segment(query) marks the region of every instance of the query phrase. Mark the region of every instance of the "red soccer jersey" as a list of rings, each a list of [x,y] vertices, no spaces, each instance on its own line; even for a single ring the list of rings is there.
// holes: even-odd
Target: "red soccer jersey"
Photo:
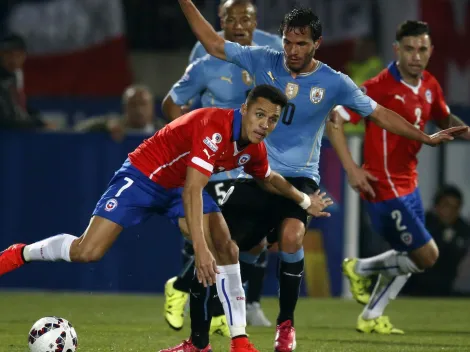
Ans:
[[[417,154],[421,147],[421,143],[388,132],[370,121],[366,120],[366,128],[364,144],[364,168],[379,179],[373,184],[377,197],[372,201],[381,201],[400,197],[412,193],[418,185],[417,160]],[[450,113],[441,88],[435,77],[425,70],[419,84],[415,88],[402,81],[396,63],[392,63],[375,77],[365,82],[363,86],[367,95],[373,99],[379,104],[395,112],[400,115],[417,128],[423,130],[426,123],[432,119],[437,120],[447,118]],[[351,122],[356,123],[360,120],[360,116],[348,110]]]
[[[192,167],[208,176],[214,173],[237,168],[243,166],[245,172],[260,180],[269,176],[270,172],[266,149],[264,143],[250,144],[241,150],[237,149],[237,142],[241,133],[241,115],[240,110],[213,108],[202,108],[189,113],[173,121],[157,132],[150,138],[146,140],[133,152],[129,154],[130,163],[153,181],[166,188],[183,187],[186,177],[187,167]]]

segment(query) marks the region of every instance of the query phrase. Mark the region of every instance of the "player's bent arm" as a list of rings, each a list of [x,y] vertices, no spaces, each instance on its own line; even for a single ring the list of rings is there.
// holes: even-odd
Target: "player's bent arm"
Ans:
[[[205,240],[203,228],[203,206],[202,193],[209,180],[209,177],[192,167],[188,167],[186,178],[182,195],[185,214],[185,218],[187,223],[194,249],[196,252],[200,249],[209,249]]]
[[[223,60],[226,60],[225,51],[225,41],[206,20],[191,0],[178,0],[181,8],[191,27],[193,32],[209,54]]]
[[[344,133],[344,121],[337,110],[334,109],[330,114],[330,118],[326,121],[326,131],[328,138],[340,160],[343,167],[347,172],[357,167],[350,153],[346,137]]]
[[[439,128],[444,129],[455,127],[463,126],[467,126],[460,118],[455,115],[451,113],[447,118],[434,120],[434,122]],[[470,131],[467,131],[467,132],[463,134],[458,136],[458,137],[466,140],[470,140]]]
[[[409,139],[418,141],[425,144],[431,144],[431,138],[426,134],[419,129],[414,127],[414,126],[402,117],[396,113],[378,104],[376,108],[369,116],[372,122],[373,122],[380,127],[390,132],[395,134]]]
[[[169,93],[167,94],[162,103],[162,110],[166,118],[170,120],[170,121],[174,120],[184,114],[183,113],[181,106],[177,105],[173,100]]]

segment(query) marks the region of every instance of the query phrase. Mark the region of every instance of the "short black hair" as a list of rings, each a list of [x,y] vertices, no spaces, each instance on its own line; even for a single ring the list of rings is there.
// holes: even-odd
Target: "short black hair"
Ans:
[[[26,43],[24,39],[24,38],[17,34],[13,33],[7,33],[1,36],[0,37],[0,50],[22,50],[26,51]]]
[[[299,29],[303,33],[305,27],[309,27],[311,29],[311,33],[313,41],[318,40],[322,35],[322,25],[317,15],[313,12],[311,8],[296,7],[285,15],[281,23],[279,30],[281,37],[286,29],[286,31],[291,31],[295,29]]]
[[[268,100],[272,103],[276,105],[280,105],[282,109],[287,105],[288,101],[287,97],[282,91],[275,87],[267,84],[262,84],[264,85],[259,85],[254,87],[249,93],[247,97],[247,104],[249,105],[253,102],[260,98],[264,98]]]
[[[419,36],[425,34],[430,35],[430,30],[429,26],[426,22],[420,21],[415,21],[409,20],[400,24],[397,29],[396,34],[396,41],[401,41],[404,37],[411,36]]]
[[[444,185],[437,191],[434,197],[434,205],[438,205],[440,202],[444,197],[452,197],[458,199],[458,200],[462,205],[463,201],[463,197],[462,193],[458,187],[451,185]]]

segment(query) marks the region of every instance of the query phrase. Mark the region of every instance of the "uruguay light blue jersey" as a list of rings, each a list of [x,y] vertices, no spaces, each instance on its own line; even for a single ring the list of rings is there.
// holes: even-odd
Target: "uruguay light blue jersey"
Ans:
[[[180,105],[185,105],[195,96],[203,95],[201,96],[202,107],[216,107],[223,108],[238,109],[245,101],[249,90],[253,89],[253,80],[247,71],[231,63],[216,58],[206,54],[203,58],[197,60],[188,66],[183,76],[171,89],[170,95],[175,104]],[[211,177],[210,181],[220,181],[235,178],[239,175],[241,168],[216,174]]]
[[[261,46],[267,46],[277,51],[283,51],[282,39],[277,35],[272,34],[255,28],[253,35],[253,41],[256,45]],[[201,43],[198,41],[194,46],[190,54],[189,60],[190,64],[199,58],[201,58],[207,54],[207,52]],[[221,36],[223,36],[223,30],[217,33]]]
[[[265,140],[271,169],[287,177],[305,177],[312,178],[318,184],[320,180],[319,171],[319,160],[321,143],[327,117],[332,109],[337,105],[346,106],[364,117],[369,115],[375,110],[377,103],[362,92],[348,76],[334,70],[327,65],[321,62],[313,72],[300,74],[294,79],[284,61],[283,53],[274,51],[264,47],[242,46],[236,43],[226,42],[225,47],[225,53],[228,61],[234,63],[249,72],[254,79],[255,85],[268,84],[275,86],[285,93],[289,101],[276,128]]]

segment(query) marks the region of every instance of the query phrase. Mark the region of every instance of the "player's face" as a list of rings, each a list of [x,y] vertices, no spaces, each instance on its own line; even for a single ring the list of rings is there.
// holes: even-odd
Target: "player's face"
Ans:
[[[309,70],[312,64],[313,57],[321,42],[321,38],[314,42],[312,38],[311,30],[308,26],[303,28],[298,28],[288,31],[285,29],[283,33],[283,43],[286,66],[293,72],[300,73]]]
[[[249,143],[259,143],[265,139],[273,130],[276,126],[281,114],[281,106],[275,104],[264,98],[259,98],[249,105],[243,104],[241,111],[243,116],[241,137],[244,142]]]
[[[435,211],[439,218],[444,224],[449,225],[453,225],[458,219],[460,214],[461,204],[460,200],[458,198],[451,196],[445,196],[441,198],[441,199],[435,207]]]
[[[152,121],[153,117],[153,101],[151,96],[149,92],[144,90],[136,90],[130,94],[125,105],[125,111],[126,115],[127,123],[131,128],[143,128]]]
[[[0,51],[0,58],[2,65],[7,71],[12,72],[13,72],[22,68],[24,63],[26,59],[26,52],[22,50],[8,50],[4,51]]]
[[[420,77],[427,66],[432,53],[433,49],[429,35],[425,34],[418,36],[411,36],[405,37],[398,43],[396,43],[394,47],[400,69],[406,74],[414,78]]]
[[[243,4],[231,5],[229,1],[223,11],[223,15],[221,18],[221,26],[224,31],[224,36],[227,40],[238,43],[241,45],[251,45],[252,43],[253,33],[256,27],[256,14],[253,5],[249,4]]]

